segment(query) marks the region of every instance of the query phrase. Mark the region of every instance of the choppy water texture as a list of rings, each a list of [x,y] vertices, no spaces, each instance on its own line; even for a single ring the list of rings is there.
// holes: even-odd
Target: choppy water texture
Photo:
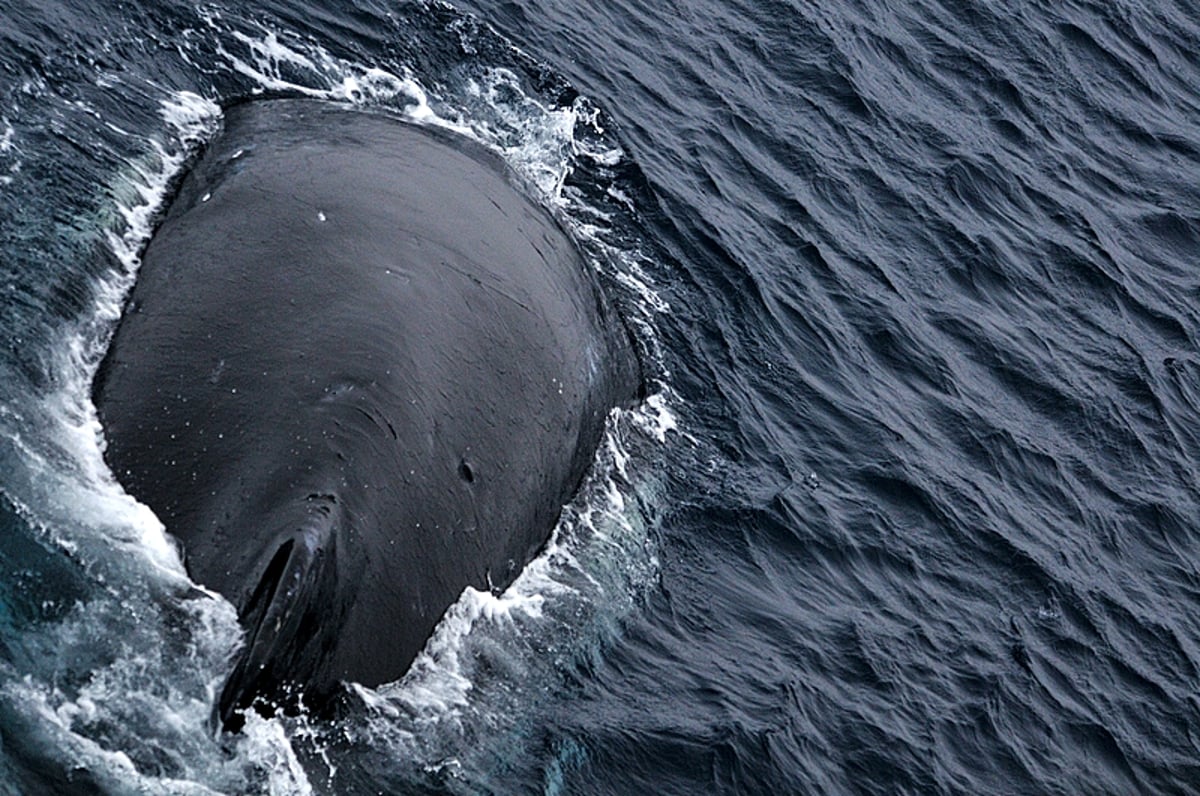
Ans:
[[[1200,536],[1196,464],[1200,449],[1200,7],[1182,2],[859,2],[471,3],[219,6],[41,3],[0,8],[0,486],[4,494],[0,543],[0,776],[7,792],[309,793],[399,792],[696,793],[1200,793]],[[205,721],[238,634],[229,606],[195,592],[156,520],[122,494],[101,461],[87,385],[168,185],[219,122],[219,102],[261,91],[300,91],[394,109],[466,129],[503,152],[567,218],[638,330],[658,382],[652,404],[617,420],[586,491],[567,513],[554,545],[502,599],[468,593],[405,681],[370,692],[336,721],[252,718],[241,736],[212,737]]]

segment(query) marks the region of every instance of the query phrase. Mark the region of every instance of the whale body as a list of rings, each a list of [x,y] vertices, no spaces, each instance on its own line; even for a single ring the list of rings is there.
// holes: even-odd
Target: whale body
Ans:
[[[281,704],[298,692],[310,703],[334,695],[345,681],[375,686],[401,677],[463,588],[503,590],[541,549],[595,456],[608,413],[639,395],[641,376],[629,333],[575,245],[550,213],[529,199],[497,155],[456,134],[321,100],[250,101],[226,109],[222,128],[185,178],[145,251],[140,271],[92,388],[111,469],[126,490],[153,509],[182,547],[190,577],[234,603],[246,640],[214,710],[224,724],[261,697]]]

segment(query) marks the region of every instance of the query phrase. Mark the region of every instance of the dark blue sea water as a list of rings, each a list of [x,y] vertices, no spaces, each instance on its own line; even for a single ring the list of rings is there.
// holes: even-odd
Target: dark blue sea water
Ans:
[[[1187,2],[852,0],[829,5],[761,0],[578,3],[172,3],[0,0],[0,793],[449,793],[1200,794],[1200,6]],[[505,595],[464,594],[404,681],[364,690],[338,719],[252,715],[239,735],[214,735],[207,718],[240,636],[229,604],[197,592],[155,517],[124,494],[106,467],[88,386],[158,213],[188,161],[220,125],[220,103],[264,92],[307,93],[460,127],[501,152],[566,219],[636,330],[655,381],[647,405],[615,418],[592,475],[546,552]]]

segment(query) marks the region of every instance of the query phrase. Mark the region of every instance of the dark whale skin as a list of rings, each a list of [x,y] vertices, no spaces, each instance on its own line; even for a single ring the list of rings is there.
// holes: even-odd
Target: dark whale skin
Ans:
[[[106,438],[105,459],[126,490],[152,508],[183,547],[190,576],[235,604],[248,638],[216,708],[222,723],[259,697],[282,702],[290,692],[316,703],[334,694],[343,680],[374,686],[401,677],[464,587],[503,589],[540,550],[592,462],[610,409],[636,400],[642,379],[629,334],[569,236],[548,212],[526,197],[498,157],[466,138],[378,114],[315,100],[266,100],[227,108],[223,127],[185,179],[148,247],[124,313],[94,381],[93,396]]]

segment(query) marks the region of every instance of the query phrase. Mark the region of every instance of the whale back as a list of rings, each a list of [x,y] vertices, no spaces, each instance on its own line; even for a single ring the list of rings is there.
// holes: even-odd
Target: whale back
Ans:
[[[319,696],[346,679],[373,686],[402,676],[445,610],[466,588],[505,588],[544,544],[591,462],[610,409],[635,399],[641,379],[628,334],[575,245],[551,214],[529,199],[497,156],[462,136],[320,101],[272,100],[231,106],[220,131],[185,179],[144,254],[143,264],[93,388],[110,466],[127,491],[151,507],[183,546],[190,576],[234,602],[247,629],[247,647],[222,701],[223,717],[283,684]]]

